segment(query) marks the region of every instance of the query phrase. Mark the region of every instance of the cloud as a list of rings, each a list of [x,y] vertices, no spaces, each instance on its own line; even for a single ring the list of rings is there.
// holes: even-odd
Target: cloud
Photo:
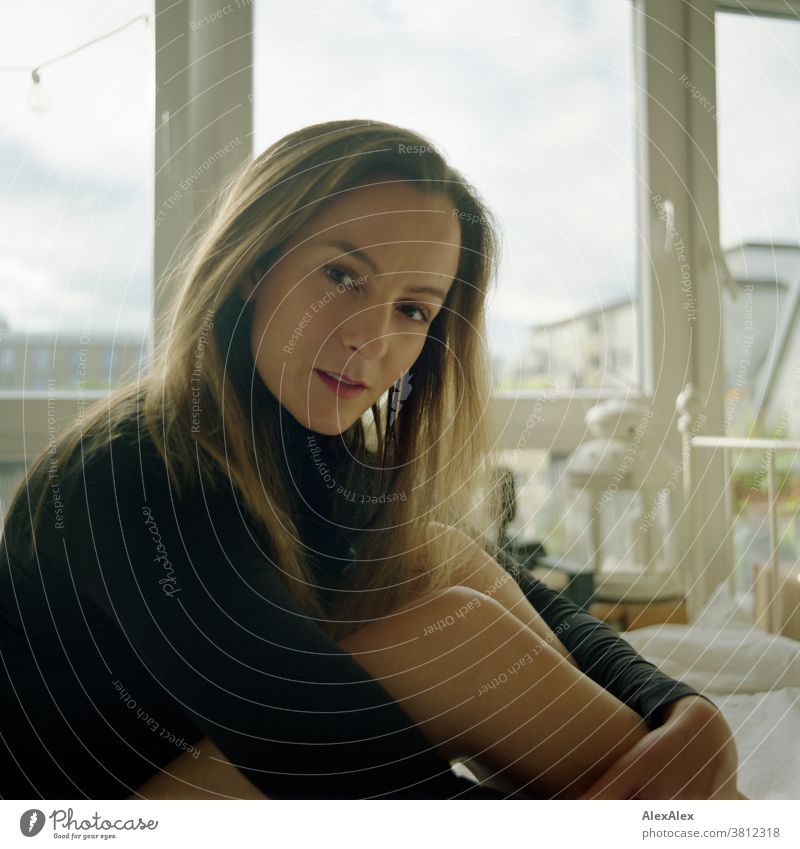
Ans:
[[[37,168],[23,169],[0,207],[0,310],[7,317],[11,330],[54,330],[60,327],[80,328],[90,315],[110,328],[118,325],[120,332],[140,333],[150,322],[152,250],[148,236],[149,198],[137,193],[132,185],[117,190],[92,180],[80,181],[80,175],[59,173],[41,183],[38,194],[31,190]],[[68,176],[76,180],[70,189]]]

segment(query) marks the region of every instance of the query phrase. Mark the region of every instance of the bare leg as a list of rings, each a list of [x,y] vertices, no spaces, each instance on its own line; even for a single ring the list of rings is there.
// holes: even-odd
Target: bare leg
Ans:
[[[210,739],[205,738],[197,745],[201,754],[198,760],[187,754],[181,755],[141,786],[130,798],[164,799],[251,798],[267,798],[244,775],[231,765]],[[459,558],[460,568],[453,576],[454,585],[470,588],[496,601],[577,669],[577,664],[555,634],[530,603],[506,570],[464,534],[452,528],[440,525],[437,532],[445,531],[451,536],[453,544],[453,556]],[[510,792],[515,788],[514,782],[500,776],[495,768],[482,762],[478,757],[461,756],[453,759],[460,761],[482,782]],[[420,604],[419,600],[408,608]]]
[[[340,643],[396,700],[445,758],[465,761],[480,779],[489,774],[496,786],[522,788],[531,794],[555,798],[575,798],[648,731],[640,717],[569,663],[543,639],[494,600],[472,589],[459,586],[441,591],[409,605],[345,638]],[[212,742],[204,739],[198,747],[207,754],[202,764],[185,753],[137,791],[140,798],[266,798],[218,753],[219,761],[210,760]]]
[[[430,596],[426,602],[407,607],[347,637],[340,643],[398,702],[442,755],[451,760],[475,759],[499,779],[536,795],[554,798],[576,798],[618,758],[649,732],[641,717],[570,664],[544,640],[494,600],[472,589],[455,587]]]
[[[495,560],[468,537],[454,528],[441,525],[437,529],[447,532],[452,538],[455,556],[464,562],[454,576],[454,584],[474,589],[495,600],[547,643],[575,668],[580,669],[569,652],[546,622],[528,600],[512,576]],[[507,792],[512,792],[517,789],[513,782],[499,776],[496,771],[476,758],[458,758],[479,782]]]

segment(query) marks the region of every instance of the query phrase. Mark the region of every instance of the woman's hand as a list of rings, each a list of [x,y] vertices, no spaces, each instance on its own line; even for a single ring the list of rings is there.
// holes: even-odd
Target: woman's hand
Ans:
[[[619,759],[578,798],[583,799],[745,799],[737,788],[738,755],[731,730],[720,711],[708,701],[697,696],[685,696],[666,706],[664,723],[649,733]]]

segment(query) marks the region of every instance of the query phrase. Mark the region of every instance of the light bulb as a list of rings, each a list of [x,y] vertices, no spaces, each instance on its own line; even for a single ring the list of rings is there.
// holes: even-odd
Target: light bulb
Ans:
[[[50,103],[50,99],[48,94],[42,83],[40,75],[37,69],[34,69],[31,74],[32,78],[32,85],[29,91],[27,101],[29,107],[34,111],[43,112],[49,108]]]

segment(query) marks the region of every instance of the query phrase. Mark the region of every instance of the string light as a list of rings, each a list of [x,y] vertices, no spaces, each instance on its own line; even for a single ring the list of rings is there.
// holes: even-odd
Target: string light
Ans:
[[[90,40],[66,52],[44,62],[32,68],[23,66],[10,66],[0,67],[0,72],[23,72],[30,75],[32,82],[27,99],[27,104],[32,110],[40,112],[46,111],[50,104],[49,94],[43,84],[41,74],[41,69],[60,61],[79,52],[92,45],[116,34],[138,21],[143,20],[149,24],[150,17],[146,15],[139,15],[113,30]]]
[[[49,96],[42,83],[38,69],[31,70],[32,85],[29,91],[27,101],[28,105],[32,110],[41,112],[45,111],[49,108],[50,102]]]

